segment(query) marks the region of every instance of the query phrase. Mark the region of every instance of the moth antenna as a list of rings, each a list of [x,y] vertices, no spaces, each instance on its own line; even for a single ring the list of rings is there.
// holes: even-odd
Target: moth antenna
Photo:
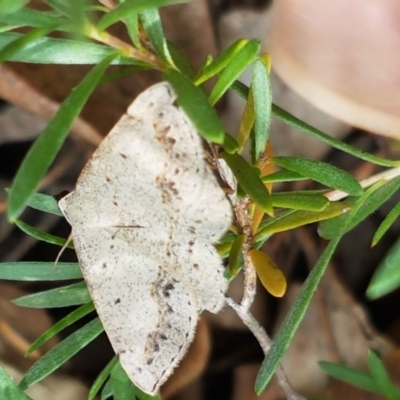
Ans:
[[[62,254],[67,247],[68,245],[72,240],[72,233],[70,233],[66,241],[63,245],[58,254],[54,263],[54,264],[53,268],[55,269],[57,265]]]

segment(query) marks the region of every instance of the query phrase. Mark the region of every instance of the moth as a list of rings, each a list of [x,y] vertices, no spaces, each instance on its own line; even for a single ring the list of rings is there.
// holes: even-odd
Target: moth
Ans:
[[[80,174],[74,190],[59,201],[59,207],[72,228],[72,238],[83,275],[103,326],[124,370],[135,385],[148,394],[155,395],[184,356],[193,339],[200,309],[216,313],[223,307],[228,283],[225,278],[222,262],[213,244],[228,230],[232,220],[231,206],[206,160],[201,139],[185,112],[175,104],[176,95],[170,83],[163,82],[152,86],[139,95],[97,149]]]

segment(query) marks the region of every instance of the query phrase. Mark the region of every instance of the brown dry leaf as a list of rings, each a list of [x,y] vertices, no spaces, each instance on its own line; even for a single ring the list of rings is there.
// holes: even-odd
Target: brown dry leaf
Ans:
[[[282,363],[290,381],[296,390],[308,396],[317,396],[321,393],[325,393],[330,384],[330,379],[318,366],[317,361],[327,361],[341,363],[360,370],[367,370],[367,360],[368,350],[372,349],[383,355],[388,354],[394,349],[393,345],[373,328],[364,309],[359,305],[338,280],[332,269],[328,269],[291,343]],[[286,303],[280,310],[281,316],[280,320],[285,316],[290,305],[300,289],[300,285],[292,285],[285,299]]]
[[[254,384],[261,365],[259,364],[249,364],[243,365],[235,369],[233,380],[233,395],[232,400],[285,400],[285,395],[278,385],[276,378],[273,378],[264,392],[259,396],[256,395],[254,389]]]

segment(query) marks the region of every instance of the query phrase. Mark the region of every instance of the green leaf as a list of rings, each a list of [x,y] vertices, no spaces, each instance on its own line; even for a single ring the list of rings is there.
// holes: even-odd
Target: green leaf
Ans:
[[[396,166],[400,165],[400,161],[393,161],[373,155],[358,149],[339,140],[334,139],[334,138],[311,126],[290,114],[273,103],[272,110],[273,116],[281,120],[287,124],[301,131],[326,143],[332,147],[336,148],[352,155],[366,161],[369,161],[375,164],[385,166]]]
[[[54,197],[47,195],[39,193],[34,193],[28,200],[27,206],[44,212],[53,214],[59,216],[63,216]]]
[[[137,14],[130,14],[125,17],[125,24],[127,28],[129,36],[133,44],[137,49],[141,49],[142,45],[140,41],[139,24],[139,15]]]
[[[12,60],[14,57],[16,55],[24,49],[26,51],[32,51],[32,47],[34,48],[37,41],[40,41],[41,38],[50,32],[53,31],[56,25],[54,23],[51,27],[37,28],[27,33],[16,38],[5,46],[0,50],[0,63],[4,63],[6,61]]]
[[[254,150],[255,156],[253,162],[259,159],[260,155],[264,153],[269,136],[271,120],[271,115],[272,93],[268,71],[266,66],[262,60],[258,58],[255,62],[253,70],[251,86],[254,103],[255,122],[254,123]]]
[[[217,81],[210,94],[209,99],[210,104],[214,105],[231,86],[234,82],[244,71],[249,65],[253,63],[261,49],[260,41],[255,40],[250,40],[245,46],[240,49],[233,60],[226,67],[221,73]]]
[[[157,9],[153,8],[140,13],[140,18],[144,28],[157,55],[163,60],[173,67],[174,66],[172,58],[169,52],[167,42],[164,34],[162,25],[159,13]]]
[[[66,239],[62,238],[56,236],[39,230],[19,220],[14,220],[15,224],[25,233],[30,236],[36,239],[47,243],[54,244],[59,246],[63,246],[66,242]],[[74,248],[72,242],[71,242],[66,246],[69,248]]]
[[[83,277],[78,263],[65,263],[59,262],[56,266],[54,262],[5,262],[0,264],[0,279],[5,280],[28,281],[54,281],[63,280],[80,279]]]
[[[118,361],[111,372],[111,377],[110,381],[114,400],[136,399],[135,389],[132,383],[128,377],[126,373]]]
[[[391,381],[382,362],[379,358],[373,351],[369,351],[368,363],[372,378],[378,389],[388,400],[395,400],[399,399],[400,395],[400,389],[395,387],[394,386]]]
[[[66,286],[24,296],[12,301],[17,305],[32,308],[52,308],[65,307],[84,304],[90,302],[91,298],[86,286],[86,282],[79,282],[77,283]]]
[[[241,269],[243,264],[242,255],[242,251],[243,247],[246,237],[244,234],[239,234],[236,238],[232,244],[229,254],[228,267],[226,274],[227,278],[235,277]]]
[[[274,193],[270,194],[272,203],[274,207],[286,208],[298,210],[312,211],[316,212],[324,210],[328,205],[330,203],[328,199],[322,195],[297,192],[281,192],[279,193]]]
[[[266,387],[279,365],[283,356],[293,337],[306,311],[319,282],[320,281],[335,250],[348,228],[349,223],[351,222],[354,216],[358,211],[357,206],[349,211],[349,217],[344,222],[341,228],[327,246],[314,267],[309,274],[302,287],[299,294],[293,303],[282,324],[277,335],[274,340],[266,356],[256,379],[256,392],[259,396]]]
[[[0,398],[8,400],[33,400],[25,394],[24,394],[22,390],[18,388],[18,387],[13,380],[8,374],[1,364],[0,366]],[[1,2],[0,5],[1,8]]]
[[[9,58],[9,61],[13,61],[29,63],[48,64],[64,64],[68,65],[77,64],[98,64],[106,57],[115,54],[115,50],[107,46],[96,44],[86,41],[80,41],[68,39],[62,39],[42,37],[29,45],[29,48],[21,50],[16,54]],[[9,32],[0,34],[0,50],[15,40],[24,36],[23,34]],[[144,65],[142,61],[137,61],[131,58],[120,56],[114,58],[111,64],[133,64]]]
[[[109,379],[105,384],[102,390],[101,395],[101,400],[105,400],[111,397],[112,397],[113,392],[112,394],[111,383]]]
[[[198,131],[207,141],[222,144],[225,136],[223,128],[215,110],[209,104],[206,96],[202,90],[194,85],[189,79],[175,70],[169,68],[164,74],[165,79],[171,83],[174,88],[177,95],[179,104],[188,116]]]
[[[133,15],[153,8],[155,9],[160,8],[163,6],[186,2],[186,0],[126,0],[110,11],[102,17],[97,26],[100,31],[104,30],[110,26],[124,19]]]
[[[78,330],[73,333],[54,347],[36,362],[34,364],[27,372],[19,385],[20,389],[24,390],[43,379],[49,375],[69,360],[73,356],[86,346],[98,336],[102,333],[103,329],[100,319],[96,318]]]
[[[318,231],[321,236],[326,239],[332,238],[341,227],[346,219],[351,218],[347,223],[347,233],[381,206],[397,191],[400,186],[400,176],[388,182],[384,181],[381,181],[367,189],[363,196],[359,197],[355,203],[353,208],[355,208],[357,212],[353,213],[350,215],[336,218],[330,221],[326,221],[320,224]]]
[[[26,204],[39,184],[57,154],[69,132],[71,126],[74,120],[79,114],[96,85],[103,74],[112,61],[116,58],[117,54],[114,53],[95,66],[89,74],[83,79],[62,104],[56,114],[29,150],[16,175],[10,193],[8,207],[8,217],[11,222],[15,221],[24,209]]]
[[[180,48],[173,43],[168,41],[167,43],[169,51],[170,54],[173,60],[174,65],[176,65],[176,66],[183,75],[188,77],[191,79],[193,79],[195,75],[195,71],[194,71],[189,59],[188,58],[184,53],[181,48]]]
[[[320,212],[306,211],[291,211],[283,213],[262,223],[255,237],[256,242],[262,241],[269,237],[272,234],[285,231],[309,224],[333,218],[339,215],[346,213],[349,209],[347,204],[339,202],[332,202]]]
[[[12,15],[12,13],[16,12],[21,9],[24,5],[28,3],[29,0],[0,0],[0,14],[1,16]]]
[[[342,236],[338,235],[327,246],[314,267],[305,281],[301,289],[299,294],[292,305],[283,322],[262,364],[255,383],[255,390],[258,396],[264,391],[267,385],[279,366],[282,358],[292,339],[300,323],[303,318],[314,293]]]
[[[135,393],[138,400],[162,400],[160,395],[154,396],[152,396],[141,391],[139,388],[135,388]]]
[[[367,297],[372,300],[383,296],[397,289],[400,285],[400,239],[398,239],[380,262],[375,272],[372,277],[366,292]]]
[[[373,380],[370,375],[366,373],[346,366],[324,361],[319,362],[320,367],[328,374],[333,377],[341,381],[346,382],[352,385],[371,392],[378,393],[377,388]]]
[[[220,155],[226,162],[235,176],[240,186],[253,201],[258,206],[268,214],[272,216],[273,212],[271,198],[268,191],[262,182],[261,179],[254,168],[247,163],[239,154],[229,154],[224,152]]]
[[[400,166],[400,160],[393,161],[367,153],[343,142],[335,139],[319,130],[305,123],[291,114],[272,103],[272,115],[281,120],[288,125],[292,126],[305,133],[320,140],[328,145],[366,161],[379,165],[391,167],[392,166]],[[245,100],[247,100],[249,89],[246,85],[238,81],[235,81],[230,88],[233,90]]]
[[[0,22],[12,26],[27,26],[39,28],[47,27],[54,24],[55,18],[59,20],[61,24],[67,20],[60,18],[60,13],[52,11],[48,12],[39,11],[27,8],[23,8],[11,14],[0,14]],[[11,0],[14,2],[16,0]]]
[[[71,325],[91,312],[95,310],[94,306],[92,302],[90,302],[81,306],[60,320],[56,323],[39,337],[31,345],[26,352],[26,356],[27,355],[33,352],[42,346],[46,342],[67,327]]]
[[[287,169],[298,173],[306,177],[330,187],[343,191],[351,195],[357,196],[362,195],[363,191],[362,187],[355,178],[346,172],[325,162],[315,160],[301,157],[274,157],[272,161],[276,164]]]
[[[46,3],[59,12],[67,17],[72,21],[75,26],[75,32],[78,32],[80,28],[86,19],[85,10],[89,3],[90,4],[91,0],[70,0],[66,2],[65,0],[46,0]]]
[[[282,170],[282,171],[275,172],[271,174],[263,176],[262,179],[263,183],[285,182],[301,181],[306,179],[308,179],[303,176],[299,174],[296,172],[286,170]]]
[[[196,79],[195,84],[197,86],[201,84],[220,72],[229,64],[234,61],[237,55],[244,46],[248,43],[248,39],[239,39],[231,45],[226,49],[221,52],[217,57],[208,64],[201,70],[199,75]]]
[[[372,246],[376,245],[399,216],[400,214],[400,202],[396,204],[396,205],[388,214],[379,226],[373,237],[372,242]]]
[[[118,360],[117,356],[114,356],[106,366],[100,373],[91,387],[89,391],[88,398],[88,400],[93,400],[97,395],[101,388],[105,383],[114,367],[118,362]]]

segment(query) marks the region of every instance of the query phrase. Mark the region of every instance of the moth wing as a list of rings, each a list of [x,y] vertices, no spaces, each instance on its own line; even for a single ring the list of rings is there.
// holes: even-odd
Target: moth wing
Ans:
[[[79,231],[73,228],[74,244],[87,285],[99,316],[113,348],[118,355],[122,366],[134,384],[146,393],[155,394],[184,356],[193,339],[198,317],[196,300],[190,291],[170,273],[162,268],[159,261],[151,255],[152,245],[157,244],[161,251],[165,251],[164,243],[153,237],[153,242],[149,232],[143,229],[80,227]]]
[[[128,110],[103,141],[84,168],[77,182],[75,191],[60,201],[60,207],[71,224],[78,223],[102,226],[129,226],[152,227],[156,226],[160,229],[168,229],[171,225],[182,231],[197,225],[198,234],[207,236],[211,241],[220,236],[230,223],[232,216],[230,205],[206,161],[201,140],[193,125],[183,111],[174,104],[176,96],[170,85],[164,82],[151,87],[138,96]]]
[[[184,236],[178,236],[172,245],[172,251],[173,257],[168,265],[179,265],[180,278],[195,296],[199,310],[207,310],[216,314],[225,305],[225,293],[228,287],[228,281],[224,276],[224,268],[221,258],[213,245],[198,239]]]

